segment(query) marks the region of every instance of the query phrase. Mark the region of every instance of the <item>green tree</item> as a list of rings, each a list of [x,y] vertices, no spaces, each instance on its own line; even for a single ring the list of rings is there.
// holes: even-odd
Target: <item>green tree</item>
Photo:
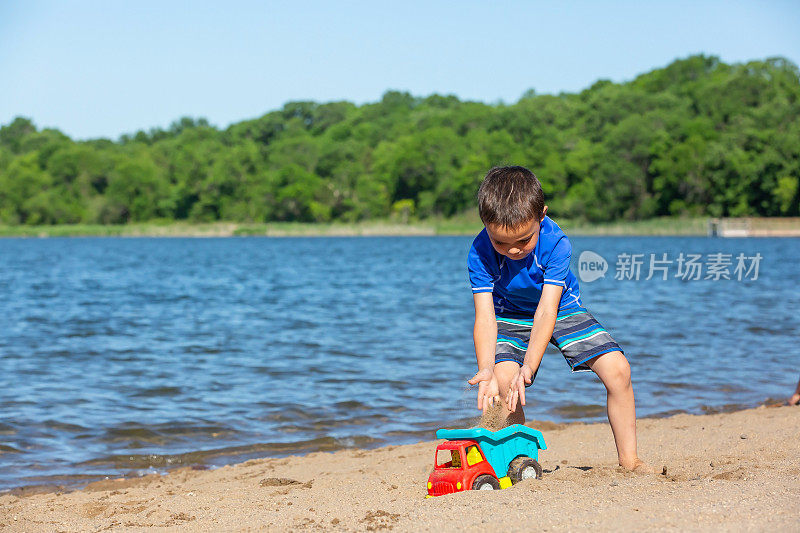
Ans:
[[[21,150],[21,145],[25,137],[36,132],[36,128],[30,119],[23,117],[16,117],[10,124],[0,127],[0,144],[6,147],[14,153],[19,153]]]
[[[107,203],[101,216],[104,223],[125,223],[131,221],[143,221],[163,217],[171,217],[174,206],[168,194],[168,188],[161,169],[149,158],[144,155],[127,158],[118,163],[109,176],[109,181],[105,196]]]
[[[715,57],[699,55],[681,59],[622,84],[601,80],[577,94],[539,95],[530,90],[512,105],[462,101],[451,95],[414,96],[406,92],[389,91],[377,102],[357,106],[348,102],[289,102],[281,109],[219,130],[201,118],[181,117],[168,127],[122,135],[117,143],[104,138],[77,143],[55,129],[38,130],[29,118],[18,117],[0,128],[0,221],[9,224],[43,224],[73,222],[121,223],[153,219],[259,221],[352,221],[393,216],[448,216],[474,208],[475,193],[485,171],[493,165],[522,164],[532,169],[542,182],[551,214],[594,221],[647,218],[656,215],[800,215],[800,77],[797,66],[782,57],[729,65]]]

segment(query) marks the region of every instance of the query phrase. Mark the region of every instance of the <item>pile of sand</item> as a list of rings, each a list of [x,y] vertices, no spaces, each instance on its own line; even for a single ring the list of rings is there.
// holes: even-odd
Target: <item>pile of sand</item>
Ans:
[[[182,531],[335,530],[339,531],[388,530],[405,531],[587,529],[606,531],[655,529],[800,531],[800,407],[780,407],[704,416],[680,415],[665,419],[639,420],[640,455],[656,466],[667,465],[666,475],[634,475],[618,469],[611,432],[607,424],[535,424],[544,433],[549,449],[540,453],[545,478],[524,481],[504,491],[470,491],[425,500],[426,477],[432,466],[435,442],[386,447],[370,451],[352,450],[278,459],[262,459],[213,470],[180,469],[162,477],[152,476],[135,480],[102,481],[78,492],[0,496],[0,532],[13,531],[169,530]]]

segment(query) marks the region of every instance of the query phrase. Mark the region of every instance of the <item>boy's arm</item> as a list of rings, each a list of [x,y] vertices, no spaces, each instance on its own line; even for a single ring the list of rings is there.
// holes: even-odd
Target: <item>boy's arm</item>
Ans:
[[[497,383],[494,375],[495,351],[497,336],[497,326],[495,317],[493,300],[491,291],[473,294],[475,309],[475,321],[473,335],[478,368],[476,375],[468,382],[473,385],[479,384],[477,401],[479,409],[485,410],[493,404],[495,399],[499,394]]]
[[[531,335],[523,365],[516,376],[512,379],[506,401],[511,412],[515,410],[518,398],[522,405],[526,405],[525,392],[525,384],[530,384],[533,376],[537,371],[543,357],[546,348],[553,334],[563,287],[556,285],[546,284],[543,288],[541,297],[535,313]]]

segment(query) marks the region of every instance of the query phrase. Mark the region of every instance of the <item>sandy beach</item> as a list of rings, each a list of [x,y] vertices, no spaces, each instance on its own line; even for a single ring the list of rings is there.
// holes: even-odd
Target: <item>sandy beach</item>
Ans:
[[[137,531],[145,529],[172,531],[257,531],[268,530],[403,531],[558,530],[629,531],[633,530],[800,531],[800,407],[764,407],[739,412],[698,416],[684,415],[639,421],[640,454],[664,474],[637,475],[621,471],[616,465],[612,438],[608,424],[557,424],[542,422],[531,424],[544,432],[549,449],[539,455],[545,473],[542,480],[525,480],[505,491],[470,491],[425,500],[425,485],[432,461],[436,441],[368,450],[351,450],[294,457],[260,459],[212,470],[179,469],[161,476],[95,482],[81,491],[24,495],[20,492],[0,496],[0,531]]]

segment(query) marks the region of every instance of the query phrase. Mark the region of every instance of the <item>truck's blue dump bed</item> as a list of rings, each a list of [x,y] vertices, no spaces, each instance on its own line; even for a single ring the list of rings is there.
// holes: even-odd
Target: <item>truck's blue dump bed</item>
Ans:
[[[498,478],[506,475],[510,461],[523,454],[538,461],[538,449],[546,449],[544,438],[541,432],[520,424],[516,424],[494,432],[484,428],[458,429],[442,429],[437,431],[435,436],[439,439],[452,440],[473,440],[478,442],[487,460],[494,470]]]

